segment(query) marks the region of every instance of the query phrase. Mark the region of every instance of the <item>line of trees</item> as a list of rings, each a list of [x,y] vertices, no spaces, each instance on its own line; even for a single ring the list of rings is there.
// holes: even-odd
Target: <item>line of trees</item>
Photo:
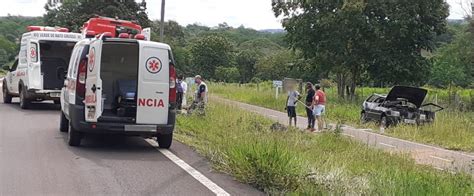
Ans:
[[[65,26],[77,32],[84,22],[95,14],[99,15],[136,21],[144,27],[152,27],[152,39],[170,44],[173,49],[179,73],[186,76],[202,75],[209,80],[244,83],[268,80],[279,80],[285,77],[301,78],[307,81],[318,82],[325,78],[336,82],[340,97],[354,97],[356,86],[388,86],[396,84],[419,85],[431,84],[440,87],[452,85],[466,87],[474,85],[474,23],[447,23],[448,9],[447,4],[442,0],[422,0],[414,2],[406,0],[396,1],[387,0],[371,1],[358,0],[310,1],[295,3],[272,3],[275,15],[283,18],[284,33],[275,33],[263,32],[241,26],[237,28],[231,27],[224,22],[215,27],[209,27],[198,24],[183,26],[172,20],[165,22],[165,40],[158,40],[160,22],[149,20],[145,1],[119,0],[67,0],[62,6],[52,8],[45,6],[46,14],[40,18],[10,17],[0,18],[0,64],[11,61],[17,53],[19,37],[27,25]]]

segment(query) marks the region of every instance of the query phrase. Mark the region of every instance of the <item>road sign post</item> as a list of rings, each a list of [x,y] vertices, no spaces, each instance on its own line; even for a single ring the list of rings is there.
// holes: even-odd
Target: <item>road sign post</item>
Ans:
[[[275,99],[278,99],[279,91],[280,87],[281,89],[283,85],[283,82],[282,81],[274,80],[273,83],[273,87],[275,87]]]

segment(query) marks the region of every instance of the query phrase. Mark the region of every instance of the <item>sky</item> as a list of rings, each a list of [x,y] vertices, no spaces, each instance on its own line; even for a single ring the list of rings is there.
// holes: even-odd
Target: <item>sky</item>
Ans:
[[[174,20],[183,25],[197,23],[208,26],[216,26],[220,23],[227,22],[230,26],[237,27],[241,25],[259,30],[260,29],[275,29],[282,28],[279,20],[275,18],[271,8],[271,0],[166,0],[165,20]],[[0,16],[5,16],[9,14],[13,15],[34,16],[40,16],[44,14],[44,5],[48,0],[0,0],[2,4],[0,7]],[[461,19],[465,15],[465,11],[470,7],[468,3],[474,0],[447,0],[451,7],[449,19]],[[151,19],[160,19],[161,0],[147,0],[148,14]],[[459,6],[459,1],[464,1],[464,6]]]

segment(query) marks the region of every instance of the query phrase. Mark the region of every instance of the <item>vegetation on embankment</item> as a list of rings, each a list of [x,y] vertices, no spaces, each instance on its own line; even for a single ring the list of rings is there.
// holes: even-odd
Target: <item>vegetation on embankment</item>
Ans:
[[[211,160],[215,169],[230,174],[240,181],[250,184],[270,194],[287,194],[306,195],[329,194],[341,195],[345,194],[364,195],[468,195],[474,192],[474,180],[471,176],[463,174],[453,174],[436,170],[426,166],[417,165],[407,156],[387,153],[346,138],[333,133],[315,134],[308,134],[294,130],[282,132],[270,130],[271,121],[259,115],[244,111],[233,106],[216,103],[210,103],[205,116],[178,116],[175,138],[195,148],[202,154]]]
[[[460,104],[454,104],[450,97],[454,97],[449,90],[429,89],[429,94],[426,101],[436,101],[447,108],[437,114],[436,121],[432,124],[421,126],[399,126],[387,129],[385,134],[404,139],[425,143],[437,145],[449,149],[474,152],[474,90],[466,89],[457,89],[456,98]],[[222,97],[268,108],[284,112],[286,97],[284,92],[275,100],[275,89],[272,89],[270,83],[266,83],[241,85],[233,84],[215,83],[210,86],[211,93]],[[333,122],[353,125],[354,126],[374,128],[373,124],[360,124],[360,117],[361,105],[364,99],[372,93],[377,93],[386,94],[390,90],[387,88],[358,88],[356,100],[352,101],[338,98],[336,89],[330,88],[325,90],[328,98],[326,117]],[[306,115],[303,107],[300,103],[297,109],[297,113],[302,116]],[[467,110],[462,112],[459,110]]]

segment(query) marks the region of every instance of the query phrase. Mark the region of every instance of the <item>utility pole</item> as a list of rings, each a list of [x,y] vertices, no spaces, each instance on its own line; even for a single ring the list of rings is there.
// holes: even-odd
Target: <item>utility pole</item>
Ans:
[[[160,31],[160,42],[164,42],[164,22],[165,6],[165,0],[162,0],[161,9],[161,16]]]

